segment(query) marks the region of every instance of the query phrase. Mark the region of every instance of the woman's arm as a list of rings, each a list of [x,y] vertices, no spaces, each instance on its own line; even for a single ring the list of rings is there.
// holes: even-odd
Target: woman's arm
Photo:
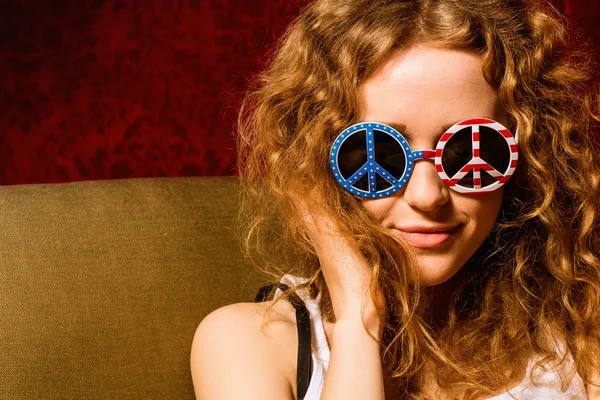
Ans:
[[[336,320],[333,330],[330,347],[330,359],[321,397],[322,400],[342,399],[346,400],[363,399],[377,400],[384,399],[384,383],[379,344],[369,334],[380,340],[382,323],[385,319],[386,302],[380,288],[372,298],[368,290],[371,280],[371,268],[358,249],[354,241],[345,238],[339,234],[334,222],[329,217],[306,206],[304,210],[307,230],[318,257],[330,296]]]
[[[321,400],[336,399],[371,399],[375,400],[384,399],[384,382],[380,355],[379,344],[369,336],[362,323],[361,319],[358,317],[337,321],[333,330],[330,361],[326,375]],[[378,326],[374,329],[369,329],[374,336],[378,338]]]
[[[262,317],[258,314],[254,303],[239,303],[226,306],[214,311],[204,318],[197,329],[192,344],[190,359],[190,364],[196,400],[236,400],[293,399],[293,392],[289,376],[292,371],[288,366],[295,365],[295,360],[290,359],[284,349],[294,342],[295,328],[291,329],[282,322],[270,323],[268,337],[261,329]],[[293,358],[297,354],[295,350],[290,352]]]

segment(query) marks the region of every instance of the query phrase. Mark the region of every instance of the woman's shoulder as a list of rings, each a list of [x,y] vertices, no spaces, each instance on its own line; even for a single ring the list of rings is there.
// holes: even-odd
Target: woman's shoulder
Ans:
[[[297,350],[298,343],[294,308],[286,301],[271,301],[256,303],[235,303],[220,308],[207,315],[201,322],[196,330],[193,340],[190,358],[190,364],[197,398],[231,398],[243,396],[247,398],[249,392],[256,393],[256,398],[295,398],[295,390]],[[271,312],[266,311],[274,303]]]
[[[296,328],[295,310],[289,302],[282,299],[278,301],[273,300],[261,302],[248,302],[236,303],[224,306],[213,311],[204,318],[200,324],[199,329],[203,326],[219,330],[225,330],[227,335],[242,335],[260,340],[266,343],[272,343],[273,337],[277,338],[281,335],[296,334]],[[239,328],[236,330],[231,330],[234,326]]]

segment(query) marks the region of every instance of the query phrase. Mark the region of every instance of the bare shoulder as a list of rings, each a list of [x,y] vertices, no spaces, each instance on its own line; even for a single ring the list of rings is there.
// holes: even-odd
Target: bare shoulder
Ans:
[[[296,394],[295,382],[297,349],[298,343],[294,308],[286,301],[276,302],[271,312],[266,314],[267,307],[274,301],[259,303],[237,303],[222,307],[212,312],[203,319],[196,330],[191,349],[190,364],[196,397],[200,400],[217,398],[224,399],[295,398]]]

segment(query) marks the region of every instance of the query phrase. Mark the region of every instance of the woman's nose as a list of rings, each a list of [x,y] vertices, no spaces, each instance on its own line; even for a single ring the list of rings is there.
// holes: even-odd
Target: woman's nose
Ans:
[[[425,211],[432,211],[447,203],[450,198],[450,188],[443,183],[436,170],[433,160],[419,160],[413,164],[413,169],[412,174],[405,187],[404,196],[405,201],[412,207]]]

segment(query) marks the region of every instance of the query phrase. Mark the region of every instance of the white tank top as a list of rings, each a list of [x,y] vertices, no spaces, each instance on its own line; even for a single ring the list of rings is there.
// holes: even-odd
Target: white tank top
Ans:
[[[529,373],[534,364],[539,358],[532,358],[529,362],[525,379],[517,386],[509,391],[490,398],[488,400],[575,400],[589,399],[582,379],[576,372],[565,392],[561,391],[561,378],[570,376],[574,368],[571,355],[567,355],[568,363],[563,363],[560,368],[553,368],[549,365],[547,370],[542,376],[536,376],[534,384]],[[304,400],[319,400],[323,387],[326,372],[328,368],[330,357],[330,352],[325,333],[319,308],[320,294],[314,299],[310,298],[305,288],[296,291],[310,313],[311,331],[311,355],[313,368],[308,388]],[[307,279],[288,274],[282,277],[281,282],[291,287],[304,283]],[[278,288],[275,293],[276,298],[283,292]]]

